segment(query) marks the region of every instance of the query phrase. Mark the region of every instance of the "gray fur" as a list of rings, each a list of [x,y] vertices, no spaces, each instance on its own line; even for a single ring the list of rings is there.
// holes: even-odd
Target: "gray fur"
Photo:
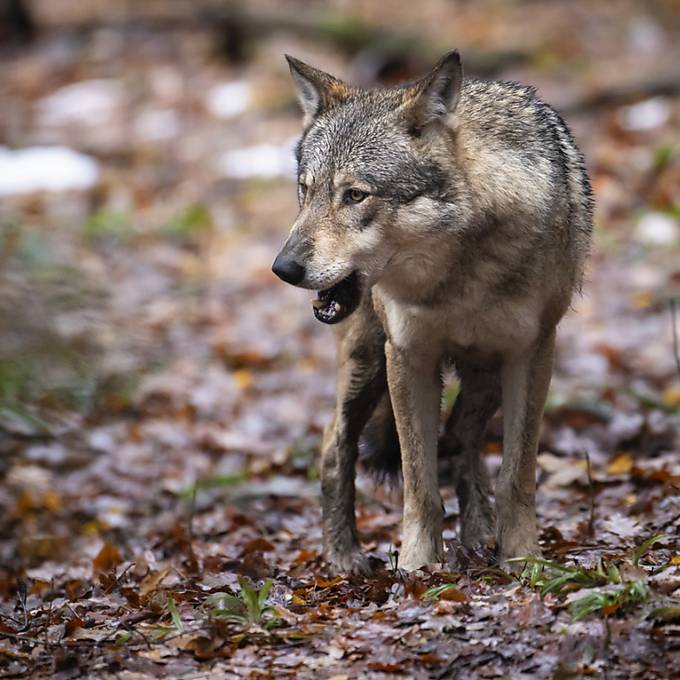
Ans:
[[[324,551],[333,569],[365,572],[368,564],[360,552],[354,518],[354,472],[359,436],[363,430],[372,459],[393,467],[399,448],[404,478],[404,535],[401,563],[408,569],[442,559],[441,505],[437,488],[436,453],[442,364],[454,361],[462,382],[461,394],[442,438],[444,448],[456,456],[463,543],[488,542],[495,533],[500,560],[537,552],[535,512],[535,461],[539,424],[550,378],[555,328],[581,283],[592,231],[592,197],[583,159],[560,115],[536,96],[535,90],[515,83],[463,80],[457,53],[450,53],[423,79],[400,87],[362,91],[289,58],[305,114],[305,129],[297,149],[301,212],[281,253],[306,267],[302,287],[328,290],[356,271],[363,297],[359,308],[338,326],[339,358],[336,414],[323,446]],[[486,424],[502,400],[504,416],[504,458],[496,490],[496,514],[489,503],[489,482],[479,453]],[[356,203],[346,198],[351,189],[361,192]],[[395,446],[395,423],[400,445]]]

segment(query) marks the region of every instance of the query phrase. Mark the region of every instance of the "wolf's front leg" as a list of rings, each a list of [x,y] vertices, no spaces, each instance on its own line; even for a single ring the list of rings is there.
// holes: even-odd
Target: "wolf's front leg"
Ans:
[[[323,522],[323,546],[324,556],[332,571],[340,573],[370,573],[369,559],[361,552],[355,521],[355,467],[358,454],[358,442],[360,434],[378,402],[387,389],[384,352],[384,334],[374,314],[369,297],[354,315],[343,324],[338,340],[337,398],[333,421],[325,432],[322,450],[321,475]]]
[[[502,370],[502,404],[504,423],[503,459],[497,482],[496,493],[498,524],[497,541],[501,563],[516,568],[516,563],[507,564],[508,559],[538,554],[535,499],[536,485],[535,476],[538,441],[540,425],[551,376],[555,335],[553,331],[538,339],[526,352],[505,358]]]
[[[422,353],[422,348],[417,352],[410,352],[386,342],[386,352],[388,383],[399,437],[402,460],[404,503],[402,549],[398,564],[409,571],[425,565],[442,561],[443,553],[442,537],[443,509],[438,484],[437,457],[437,446],[441,392],[441,377],[438,357]]]

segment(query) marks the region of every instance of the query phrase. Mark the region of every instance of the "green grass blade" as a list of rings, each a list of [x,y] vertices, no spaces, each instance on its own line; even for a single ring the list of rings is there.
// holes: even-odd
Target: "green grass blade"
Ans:
[[[632,567],[638,567],[641,558],[649,551],[651,547],[667,538],[667,536],[663,534],[658,534],[646,540],[636,548],[632,555],[631,561]]]
[[[258,596],[258,606],[260,611],[263,612],[265,605],[266,600],[273,584],[272,579],[267,579],[260,590]]]
[[[172,620],[174,628],[180,633],[183,629],[183,625],[180,616],[173,598],[171,594],[168,594],[167,599],[167,608]]]

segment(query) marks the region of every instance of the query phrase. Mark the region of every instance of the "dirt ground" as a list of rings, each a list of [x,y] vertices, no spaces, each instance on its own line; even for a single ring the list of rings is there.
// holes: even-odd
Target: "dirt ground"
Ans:
[[[209,678],[668,678],[680,675],[680,360],[672,323],[680,331],[680,6],[676,1],[591,3],[576,1],[274,2],[110,3],[35,0],[33,33],[0,27],[0,632],[0,677]],[[563,112],[587,158],[597,202],[595,242],[583,294],[560,327],[558,355],[539,448],[538,507],[544,562],[531,565],[520,578],[504,573],[485,556],[465,554],[458,542],[458,503],[452,488],[443,486],[449,561],[445,570],[405,575],[393,567],[399,546],[400,492],[359,473],[358,527],[377,568],[372,578],[329,577],[320,558],[319,443],[334,406],[333,332],[313,319],[309,293],[280,284],[269,267],[297,212],[292,146],[301,124],[283,54],[290,53],[356,83],[389,82],[417,75],[453,46],[459,48],[468,74],[527,82]],[[485,459],[493,472],[500,464],[501,422],[498,415],[487,436]],[[443,408],[449,410],[457,392],[454,378],[446,389]]]

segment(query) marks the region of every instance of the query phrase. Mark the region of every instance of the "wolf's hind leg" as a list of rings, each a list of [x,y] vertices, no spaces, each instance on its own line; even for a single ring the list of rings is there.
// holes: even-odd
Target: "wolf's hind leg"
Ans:
[[[338,341],[337,395],[334,417],[324,436],[321,467],[324,557],[335,573],[370,573],[369,560],[361,552],[355,521],[355,473],[359,436],[381,397],[387,389],[384,350],[384,333],[375,315],[369,296],[355,313],[343,324]]]
[[[500,374],[498,370],[480,368],[459,362],[457,370],[461,383],[461,388],[453,409],[447,421],[441,444],[444,454],[449,456],[460,507],[461,541],[466,548],[492,545],[495,541],[495,514],[490,499],[490,484],[487,470],[482,455],[483,440],[488,422],[500,406],[501,398]]]

